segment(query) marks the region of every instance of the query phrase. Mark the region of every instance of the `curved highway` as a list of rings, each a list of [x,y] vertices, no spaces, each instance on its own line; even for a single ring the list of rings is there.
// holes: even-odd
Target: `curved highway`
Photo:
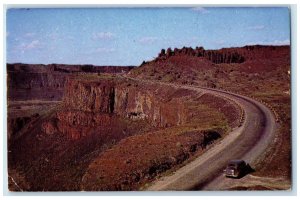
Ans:
[[[226,189],[224,185],[230,185],[230,181],[238,181],[238,179],[231,179],[225,178],[222,174],[225,167],[228,161],[234,159],[242,159],[249,163],[252,168],[258,170],[258,165],[263,158],[269,145],[275,137],[275,129],[276,123],[273,113],[263,104],[248,97],[216,89],[202,88],[173,84],[129,78],[133,80],[140,81],[149,82],[157,84],[173,86],[173,87],[189,89],[201,92],[205,92],[224,97],[231,100],[240,105],[244,111],[245,119],[240,127],[236,128],[218,143],[193,161],[178,170],[169,176],[163,177],[154,182],[146,189],[154,191],[168,191],[175,190],[179,191],[194,190],[219,190]]]

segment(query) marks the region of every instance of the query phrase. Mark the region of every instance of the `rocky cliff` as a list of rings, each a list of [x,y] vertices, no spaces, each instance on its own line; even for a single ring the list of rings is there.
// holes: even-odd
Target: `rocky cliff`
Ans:
[[[121,79],[110,78],[104,79],[100,79],[96,81],[72,78],[67,81],[63,101],[64,110],[57,112],[55,125],[59,131],[68,135],[75,140],[91,133],[94,127],[110,126],[114,115],[123,118],[131,120],[146,120],[154,127],[164,127],[179,126],[192,121],[197,112],[197,106],[190,109],[191,105],[195,105],[201,97],[200,102],[215,109],[221,110],[232,124],[234,126],[235,117],[229,116],[229,113],[239,116],[239,109],[233,103],[227,102],[217,97],[208,99],[205,95],[201,98],[202,94],[196,94],[194,91],[190,90],[150,84],[142,84],[136,81]]]
[[[217,50],[206,50],[202,47],[197,47],[194,49],[190,47],[184,47],[181,49],[176,48],[173,50],[170,48],[167,49],[167,51],[163,48],[156,59],[157,60],[164,59],[168,58],[172,56],[183,56],[202,57],[216,64],[225,63],[242,63],[248,60],[263,59],[268,59],[271,57],[277,58],[281,56],[286,56],[289,52],[289,46],[274,46],[252,45],[254,46],[249,46],[233,48],[225,48]]]
[[[65,80],[66,82],[66,77],[76,74],[89,73],[94,73],[98,74],[103,73],[126,73],[134,67],[132,66],[104,66],[82,65],[63,65],[59,64],[41,65],[25,64],[17,63],[15,64],[7,64],[7,75],[8,97],[11,100],[30,100],[34,99],[45,100],[61,100],[63,95]]]
[[[132,120],[141,120],[148,119],[154,127],[165,127],[183,124],[186,119],[184,104],[174,92],[167,94],[171,89],[158,88],[156,89],[149,86],[141,85],[131,81],[121,81],[114,79],[104,79],[100,81],[86,81],[74,79],[67,80],[65,94],[63,100],[65,111],[57,113],[57,118],[60,124],[72,127],[80,125],[86,127],[102,126],[109,123],[110,117],[114,115]],[[58,128],[60,132],[69,132],[66,128],[59,125]],[[74,134],[72,128],[70,128],[70,135],[73,135],[72,138],[77,138]],[[192,95],[183,90],[177,92],[184,93],[187,95]],[[163,98],[159,95],[166,94]]]

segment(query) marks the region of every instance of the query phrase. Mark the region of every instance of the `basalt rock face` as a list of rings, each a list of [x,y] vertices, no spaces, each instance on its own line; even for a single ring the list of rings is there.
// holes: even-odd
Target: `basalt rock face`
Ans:
[[[222,63],[241,63],[245,61],[243,54],[239,53],[237,50],[233,49],[210,50],[206,50],[202,47],[196,47],[196,49],[184,47],[180,49],[175,48],[174,51],[170,48],[168,48],[166,52],[165,52],[164,48],[157,57],[158,61],[160,59],[164,59],[168,58],[172,56],[185,56],[202,57],[207,59],[212,62],[217,64]]]
[[[164,86],[154,85],[147,83],[142,84],[132,80],[118,79],[110,78],[112,79],[100,79],[96,81],[72,79],[68,80],[66,84],[65,93],[63,100],[63,109],[56,114],[56,124],[58,131],[67,135],[73,139],[78,139],[84,136],[92,134],[96,127],[109,127],[113,125],[114,119],[118,117],[123,119],[127,119],[131,121],[145,120],[154,127],[158,127],[162,128],[182,125],[192,120],[197,112],[197,108],[189,108],[192,102],[195,106],[199,99],[199,94],[187,89],[174,88],[170,86]],[[204,98],[203,103],[213,108],[221,111],[227,117],[226,112],[230,109],[235,116],[239,116],[239,108],[231,103],[225,101],[221,104],[217,104],[207,103]],[[236,125],[235,119],[228,117],[229,125]],[[215,102],[221,102],[216,96]]]
[[[168,58],[172,56],[185,56],[202,57],[216,64],[225,63],[242,63],[247,60],[264,59],[268,59],[271,57],[286,56],[289,52],[289,46],[271,46],[256,45],[252,46],[248,46],[236,48],[225,48],[217,50],[206,50],[202,47],[197,47],[194,49],[190,47],[184,47],[181,49],[176,48],[173,50],[169,47],[166,52],[163,48],[156,59],[157,60],[164,59]]]
[[[62,65],[58,64],[42,65],[36,65],[16,63],[17,64],[7,64],[7,74],[8,96],[9,100],[30,100],[34,99],[43,100],[61,100],[63,96],[64,89],[64,85],[66,81],[68,76],[75,74],[88,73],[126,73],[134,67],[132,66],[126,66],[122,67],[116,66],[104,66],[82,65]]]
[[[34,99],[45,100],[61,100],[64,88],[64,84],[66,79],[66,74],[47,72],[8,72],[7,84],[8,86],[8,98],[11,100],[30,100]]]
[[[165,93],[164,89],[159,89],[156,91],[148,87],[146,91],[138,85],[129,87],[124,87],[124,85],[119,85],[121,86],[116,88],[115,105],[115,114],[132,119],[148,119],[153,126],[158,127],[166,127],[183,124],[185,121],[186,115],[184,107],[185,107],[184,103],[178,98],[174,98],[173,94],[170,99],[164,99],[158,96],[163,93]]]
[[[186,115],[183,102],[178,98],[178,94],[172,93],[163,100],[160,96],[161,93],[169,93],[168,89],[161,88],[155,91],[153,88],[139,85],[131,81],[103,80],[95,82],[72,79],[67,81],[65,95],[63,99],[64,106],[66,110],[57,113],[58,124],[57,126],[59,131],[70,135],[72,139],[77,139],[87,134],[82,132],[88,132],[91,127],[105,126],[109,127],[113,116],[118,116],[122,118],[126,118],[132,120],[148,120],[154,127],[167,127],[181,124],[185,122]],[[78,127],[87,127],[82,129]]]
[[[70,73],[78,72],[96,73],[94,72],[105,73],[124,73],[129,71],[135,66],[104,66],[84,65],[75,65],[55,64],[44,65],[42,64],[31,64],[16,63],[12,64],[7,64],[7,71],[10,72],[25,72],[30,73],[28,72],[34,73],[59,72]]]
[[[84,81],[70,80],[66,84],[66,88],[65,95],[63,99],[65,106],[71,109],[84,111],[91,112],[96,112],[113,113],[114,109],[115,91],[115,83],[110,80],[104,80],[100,82],[91,82],[85,83]]]

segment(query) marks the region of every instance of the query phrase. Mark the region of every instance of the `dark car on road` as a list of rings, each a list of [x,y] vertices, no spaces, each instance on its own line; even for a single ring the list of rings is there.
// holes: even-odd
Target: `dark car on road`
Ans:
[[[227,177],[239,178],[245,174],[247,170],[247,165],[245,161],[243,160],[232,160],[230,161],[229,161],[227,166],[225,170],[224,171],[224,175]]]

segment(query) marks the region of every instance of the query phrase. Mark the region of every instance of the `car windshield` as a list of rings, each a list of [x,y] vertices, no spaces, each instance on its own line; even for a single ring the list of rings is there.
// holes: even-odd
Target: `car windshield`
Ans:
[[[237,166],[237,165],[232,163],[227,165],[229,166],[227,167],[232,168],[236,168]]]

